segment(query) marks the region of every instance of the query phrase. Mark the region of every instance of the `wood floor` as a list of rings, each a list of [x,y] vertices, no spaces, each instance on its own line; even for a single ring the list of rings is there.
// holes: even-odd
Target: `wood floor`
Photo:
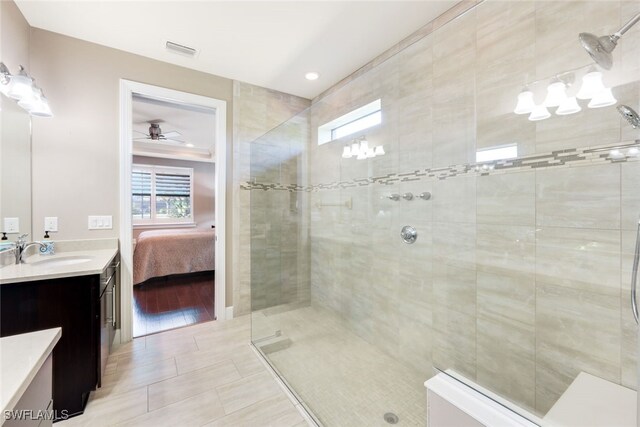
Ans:
[[[203,322],[214,320],[214,271],[205,272],[151,279],[134,287],[133,322],[133,336],[138,337]]]
[[[205,426],[210,427],[256,427],[260,426],[289,427],[304,427],[312,425],[306,421],[298,403],[291,399],[250,345],[250,322],[249,315],[225,321],[213,321],[138,338],[115,349],[108,359],[102,387],[91,394],[84,414],[55,424],[59,427],[85,426],[90,427],[114,426],[189,427]]]

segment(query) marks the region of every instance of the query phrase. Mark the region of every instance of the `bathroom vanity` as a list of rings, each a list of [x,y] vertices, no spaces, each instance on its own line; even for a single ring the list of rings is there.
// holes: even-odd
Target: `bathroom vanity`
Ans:
[[[101,378],[113,339],[116,322],[116,299],[118,280],[117,246],[109,249],[92,249],[64,252],[51,256],[31,255],[24,264],[6,266],[0,269],[0,336],[5,337],[45,329],[58,327],[62,328],[62,337],[53,351],[53,407],[58,417],[65,411],[70,416],[82,413],[91,391],[100,385]]]

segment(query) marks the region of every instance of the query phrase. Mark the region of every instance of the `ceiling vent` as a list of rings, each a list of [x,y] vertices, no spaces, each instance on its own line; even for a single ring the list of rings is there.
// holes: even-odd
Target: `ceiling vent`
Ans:
[[[166,46],[167,50],[185,56],[191,57],[195,57],[196,53],[197,53],[196,49],[186,46],[169,41],[167,41]]]

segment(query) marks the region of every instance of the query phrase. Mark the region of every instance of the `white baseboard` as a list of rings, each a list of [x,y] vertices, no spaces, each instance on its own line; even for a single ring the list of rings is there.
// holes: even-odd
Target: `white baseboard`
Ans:
[[[230,306],[225,308],[225,319],[228,320],[232,319],[233,317],[233,306]]]

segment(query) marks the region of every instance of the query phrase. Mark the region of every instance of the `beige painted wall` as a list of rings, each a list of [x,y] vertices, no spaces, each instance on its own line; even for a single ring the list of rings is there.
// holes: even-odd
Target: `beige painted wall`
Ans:
[[[230,145],[232,137],[232,80],[195,71],[43,30],[31,28],[31,68],[39,83],[45,90],[55,116],[53,119],[33,122],[33,216],[35,235],[43,233],[43,217],[56,215],[59,219],[59,232],[51,237],[55,239],[73,239],[119,237],[119,80],[125,79],[215,98],[227,101],[227,138]],[[87,226],[87,215],[113,215],[113,230],[88,231]],[[227,167],[227,231],[230,235],[233,225],[231,211],[232,167]],[[232,257],[227,257],[227,305],[232,305]],[[232,150],[228,150],[227,163],[231,165]],[[231,241],[226,249],[231,252]]]
[[[215,165],[211,163],[149,157],[143,156],[133,156],[133,163],[138,164],[189,168],[194,168],[194,199],[193,203],[194,211],[194,219],[197,228],[204,229],[210,229],[215,223]],[[139,234],[143,231],[153,229],[161,229],[164,227],[152,228],[133,228],[133,236],[136,240]]]
[[[20,233],[31,233],[30,168],[30,129],[31,123],[29,115],[14,101],[4,96],[0,96],[0,232],[4,230],[3,217],[18,217],[20,222]],[[18,70],[18,66],[23,65],[29,72],[29,26],[14,2],[1,1],[0,6],[0,60],[15,74]],[[7,236],[13,241],[17,234]]]

